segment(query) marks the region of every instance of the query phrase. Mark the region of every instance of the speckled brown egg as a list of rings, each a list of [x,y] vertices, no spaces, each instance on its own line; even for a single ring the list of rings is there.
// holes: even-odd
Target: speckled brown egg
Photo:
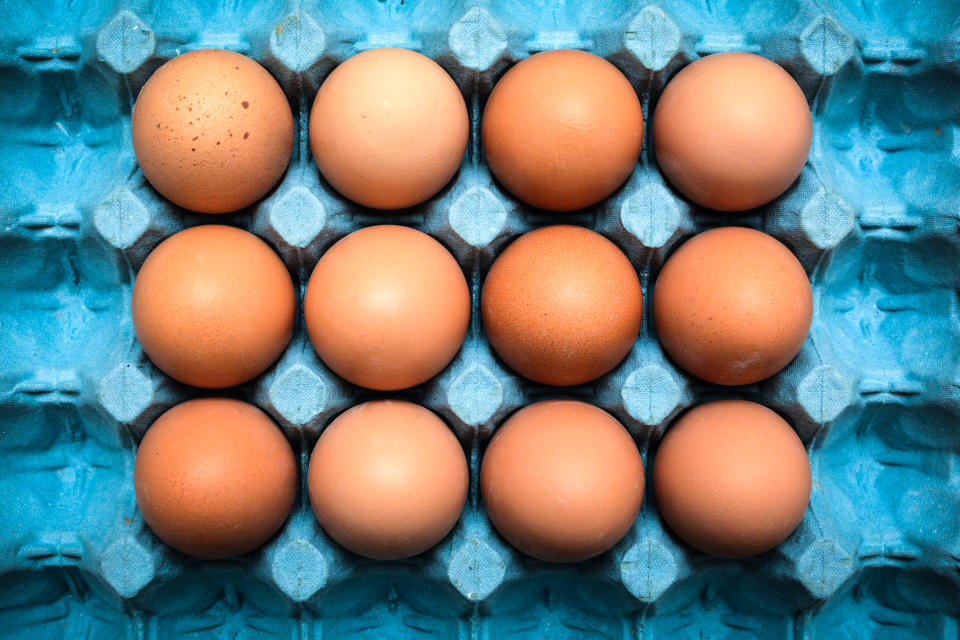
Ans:
[[[809,153],[812,135],[812,117],[804,93],[791,76],[774,62],[750,53],[730,52],[706,56],[685,67],[668,83],[656,106],[651,127],[653,147],[659,167],[672,185],[689,198],[702,206],[725,211],[746,210],[769,202],[784,192],[799,176]]]
[[[279,428],[257,407],[237,400],[224,398],[205,398],[187,401],[172,408],[158,418],[143,437],[137,452],[134,471],[134,485],[138,507],[151,530],[168,545],[188,555],[206,558],[225,558],[249,552],[266,542],[281,526],[290,512],[297,489],[296,463],[291,446]]]
[[[304,300],[306,326],[312,343],[318,355],[336,374],[357,385],[378,390],[397,390],[420,384],[440,372],[455,356],[465,338],[470,316],[470,295],[464,275],[453,256],[437,241],[423,232],[407,227],[392,225],[378,225],[356,231],[338,241],[321,257],[310,278]]]
[[[668,258],[656,280],[653,297],[653,319],[660,343],[677,364],[693,375],[717,384],[738,385],[753,383],[768,377],[784,368],[800,352],[812,321],[812,289],[802,265],[786,246],[763,232],[741,227],[724,227],[704,232],[688,240]]]
[[[309,126],[310,142],[315,161],[324,178],[340,193],[359,204],[380,209],[397,209],[419,204],[439,192],[456,173],[464,157],[469,131],[469,121],[463,96],[453,79],[437,63],[414,51],[396,48],[380,48],[362,52],[346,60],[331,72],[320,87],[311,110]]]
[[[167,199],[187,209],[205,213],[224,213],[247,207],[263,197],[281,178],[290,160],[293,142],[293,121],[290,106],[280,86],[262,66],[244,55],[220,49],[205,49],[185,53],[165,63],[151,76],[140,92],[132,113],[132,140],[138,162],[147,180]]]
[[[669,428],[656,453],[653,468],[653,483],[658,509],[674,533],[690,545],[710,555],[739,558],[761,553],[778,545],[790,535],[801,521],[809,500],[811,488],[811,471],[806,449],[790,425],[767,407],[741,400],[722,400],[701,405],[688,412]]]
[[[183,230],[164,240],[147,257],[135,279],[132,296],[132,315],[135,332],[144,351],[154,364],[171,377],[194,386],[209,388],[229,387],[249,380],[263,372],[281,355],[292,335],[296,303],[292,280],[284,264],[267,244],[249,232],[233,227],[218,225],[204,225]]]
[[[507,541],[521,551],[538,559],[556,562],[573,562],[591,558],[612,548],[629,531],[641,508],[644,488],[644,471],[641,455],[629,434],[617,420],[597,407],[574,400],[549,400],[528,406],[515,413],[496,431],[485,452],[481,468],[481,488],[483,503],[494,526]]]
[[[552,385],[573,385],[591,381],[613,369],[629,352],[640,330],[643,304],[640,282],[628,258],[609,239],[582,227],[559,225],[537,229],[521,236],[507,247],[492,264],[483,286],[481,308],[485,331],[496,353],[516,372],[534,381]]]
[[[630,175],[637,161],[643,142],[643,114],[640,102],[628,79],[611,63],[596,55],[580,50],[555,50],[535,54],[517,63],[496,84],[485,106],[481,127],[484,154],[494,176],[512,195],[533,206],[554,211],[569,211],[590,206],[611,195]]]
[[[457,438],[441,419],[427,409],[408,402],[383,400],[369,402],[353,407],[336,418],[321,435],[310,458],[308,482],[311,505],[323,529],[337,542],[355,553],[377,559],[402,559],[422,553],[440,542],[457,522],[467,496],[468,472],[465,456]]]

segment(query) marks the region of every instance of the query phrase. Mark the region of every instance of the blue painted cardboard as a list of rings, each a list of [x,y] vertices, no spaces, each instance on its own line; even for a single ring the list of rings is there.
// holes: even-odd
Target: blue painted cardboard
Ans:
[[[0,0],[0,613],[0,638],[423,638],[957,638],[960,609],[960,268],[960,4],[953,2],[726,1],[678,2],[340,0],[336,1],[90,0],[30,4]],[[133,276],[151,249],[179,228],[213,221],[241,226],[260,235],[285,259],[301,294],[317,258],[333,241],[366,224],[397,221],[430,232],[454,253],[471,282],[475,315],[467,341],[452,364],[434,380],[399,395],[438,411],[459,436],[468,454],[474,481],[459,525],[436,549],[407,562],[366,561],[342,550],[319,530],[303,490],[284,528],[262,549],[232,561],[199,561],[172,551],[151,534],[135,506],[131,474],[137,443],[153,420],[172,405],[203,393],[166,378],[143,355],[132,330],[129,308]],[[529,402],[564,395],[586,399],[615,414],[634,435],[650,468],[661,434],[682,410],[708,400],[732,396],[760,401],[785,415],[809,448],[814,480],[811,504],[795,535],[771,552],[742,561],[711,559],[688,548],[665,529],[650,493],[633,530],[615,549],[591,561],[567,566],[540,563],[515,552],[491,531],[475,483],[484,444],[507,415]],[[478,144],[479,117],[491,87],[511,64],[535,51],[561,47],[585,48],[609,59],[631,79],[649,116],[666,82],[689,61],[716,51],[751,50],[783,64],[805,91],[814,114],[814,146],[801,178],[775,203],[741,214],[717,214],[692,205],[663,182],[648,143],[630,180],[609,199],[580,213],[554,214],[531,209],[505,193],[491,177]],[[530,384],[506,369],[491,351],[476,314],[480,284],[494,256],[514,237],[534,227],[559,222],[583,224],[611,238],[631,257],[647,292],[669,252],[694,232],[732,223],[765,230],[792,247],[811,276],[816,304],[812,331],[799,357],[779,375],[755,385],[729,390],[692,379],[663,356],[648,315],[634,350],[612,373],[589,385],[561,390]],[[260,204],[216,219],[179,209],[155,193],[136,166],[129,135],[130,108],[146,79],[162,62],[183,51],[222,46],[253,56],[274,74],[289,97],[298,130],[292,162],[281,183]],[[389,215],[347,202],[324,183],[310,157],[306,134],[310,100],[333,66],[359,50],[381,46],[411,47],[440,62],[463,90],[474,125],[463,167],[449,186],[422,206]],[[385,396],[343,383],[318,361],[300,323],[283,357],[260,378],[224,393],[258,404],[274,418],[293,444],[305,473],[311,446],[333,416],[362,400]]]

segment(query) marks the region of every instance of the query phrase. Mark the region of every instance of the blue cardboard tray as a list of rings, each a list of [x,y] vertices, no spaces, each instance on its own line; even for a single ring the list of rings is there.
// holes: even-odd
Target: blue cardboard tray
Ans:
[[[627,638],[957,638],[960,607],[960,215],[960,3],[720,0],[627,2],[476,0],[436,3],[419,0],[167,0],[23,2],[0,0],[0,599],[0,637],[9,638]],[[259,234],[285,259],[301,294],[318,256],[338,238],[364,225],[397,221],[429,232],[454,252],[473,287],[474,318],[467,341],[453,363],[434,380],[399,395],[437,411],[459,435],[470,460],[473,485],[458,526],[436,549],[407,562],[373,562],[346,553],[319,530],[302,487],[288,523],[264,548],[232,561],[199,561],[174,552],[152,535],[135,506],[131,474],[137,443],[153,420],[172,405],[202,393],[163,376],[143,355],[132,330],[129,308],[133,276],[153,246],[180,228],[210,222],[234,224]],[[568,566],[537,562],[514,551],[490,528],[476,489],[480,454],[495,427],[523,404],[558,395],[586,399],[615,414],[634,435],[650,469],[660,436],[680,411],[728,395],[760,401],[785,415],[809,448],[814,480],[811,504],[798,530],[780,548],[746,561],[717,560],[695,552],[667,532],[650,494],[628,538],[600,558]],[[690,60],[718,51],[750,50],[778,61],[799,81],[814,111],[814,141],[804,173],[785,195],[766,207],[740,214],[719,214],[693,206],[663,183],[648,143],[629,182],[608,200],[579,213],[553,214],[527,208],[493,182],[477,142],[480,113],[492,86],[511,64],[535,51],[562,47],[585,48],[609,59],[631,79],[649,116],[665,83]],[[559,390],[522,381],[491,353],[476,312],[479,288],[493,257],[514,237],[534,227],[561,221],[585,225],[611,238],[629,255],[648,293],[665,256],[683,240],[704,228],[732,224],[764,229],[792,247],[812,277],[815,305],[813,328],[800,356],[775,378],[729,390],[692,379],[672,365],[658,345],[649,316],[630,356],[610,374],[589,385]],[[132,103],[151,72],[178,52],[220,46],[250,55],[271,70],[289,97],[298,128],[290,170],[265,200],[236,214],[212,218],[178,209],[153,191],[137,168],[128,131]],[[381,45],[413,48],[441,63],[463,90],[474,125],[461,171],[449,186],[424,205],[394,214],[364,209],[344,200],[321,180],[310,156],[306,132],[311,99],[328,71],[357,51]],[[305,474],[309,452],[323,427],[344,408],[381,395],[342,382],[317,360],[300,322],[283,358],[254,381],[225,392],[266,409],[290,438]]]

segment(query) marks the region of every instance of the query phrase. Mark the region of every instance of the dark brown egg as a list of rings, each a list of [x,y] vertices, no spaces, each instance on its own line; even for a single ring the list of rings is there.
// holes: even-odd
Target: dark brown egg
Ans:
[[[628,354],[640,330],[643,304],[641,285],[630,261],[610,240],[586,228],[562,225],[537,229],[518,238],[499,255],[491,267],[483,287],[481,306],[484,328],[495,351],[516,372],[535,381],[552,385],[570,385],[588,382],[610,371]]]
[[[188,555],[207,558],[224,558],[246,553],[265,543],[281,526],[290,512],[297,489],[296,462],[289,442],[273,421],[257,407],[237,400],[222,398],[204,398],[185,402],[170,409],[154,422],[140,443],[135,462],[134,483],[138,507],[151,530],[168,545]]]

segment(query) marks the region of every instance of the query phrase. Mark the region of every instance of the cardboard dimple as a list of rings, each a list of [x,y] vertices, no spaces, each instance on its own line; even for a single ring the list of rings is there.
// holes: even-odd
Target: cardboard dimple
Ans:
[[[72,3],[45,21],[28,5],[11,8],[0,35],[0,68],[5,74],[0,160],[0,320],[5,340],[0,352],[0,467],[0,607],[20,635],[121,637],[149,627],[161,638],[219,622],[202,636],[253,628],[276,635],[358,632],[389,638],[429,632],[449,638],[468,628],[491,637],[583,636],[587,630],[615,638],[735,633],[762,638],[860,636],[935,637],[953,633],[956,615],[960,469],[957,310],[960,252],[956,215],[960,176],[955,169],[958,82],[951,56],[957,8],[953,3],[900,4],[896,13],[839,3],[713,3],[711,12],[680,3],[570,2],[541,12],[511,0],[427,10],[425,3],[350,0],[282,11],[199,9],[191,4]],[[600,559],[572,567],[551,567],[525,560],[493,532],[474,486],[460,521],[437,549],[406,564],[363,563],[324,536],[302,491],[286,524],[263,548],[231,563],[188,562],[151,535],[135,506],[131,473],[136,443],[162,411],[200,393],[166,377],[146,359],[134,338],[128,304],[133,276],[154,246],[183,227],[212,222],[172,204],[150,187],[136,164],[129,138],[130,107],[148,77],[176,51],[220,46],[251,55],[276,78],[293,110],[294,142],[290,166],[275,188],[248,209],[215,219],[259,234],[282,258],[300,299],[317,258],[341,236],[372,223],[411,225],[436,237],[456,258],[471,289],[473,319],[465,344],[449,367],[408,395],[442,417],[461,439],[474,478],[490,434],[519,407],[550,396],[576,395],[612,413],[633,434],[650,469],[659,437],[683,410],[728,393],[684,374],[662,352],[647,308],[641,334],[622,364],[594,383],[557,393],[522,380],[491,352],[479,320],[479,291],[492,260],[510,241],[534,227],[563,222],[587,226],[613,240],[636,267],[647,300],[662,264],[682,241],[708,227],[736,224],[764,230],[789,246],[811,278],[815,304],[811,334],[799,355],[781,374],[732,394],[760,402],[784,416],[807,446],[813,472],[812,502],[797,532],[774,551],[753,560],[710,563],[668,534],[650,495],[627,538]],[[664,86],[685,64],[712,50],[747,50],[773,59],[796,79],[813,109],[813,145],[802,175],[780,198],[754,211],[724,216],[699,208],[671,189],[658,172],[648,141],[624,186],[593,208],[574,214],[548,214],[519,203],[492,179],[479,144],[479,120],[492,87],[512,63],[543,47],[580,46],[606,58],[628,77],[649,116]],[[415,48],[445,68],[465,96],[471,135],[458,174],[435,197],[412,209],[385,214],[351,204],[323,182],[310,156],[307,125],[312,96],[331,69],[353,51],[384,45]],[[263,408],[285,431],[304,475],[309,451],[323,428],[347,407],[384,395],[363,392],[334,375],[315,357],[299,315],[290,344],[270,370],[228,393]],[[229,133],[205,141],[231,148],[254,142],[257,130],[228,119]],[[166,119],[153,119],[148,129],[166,133]]]

